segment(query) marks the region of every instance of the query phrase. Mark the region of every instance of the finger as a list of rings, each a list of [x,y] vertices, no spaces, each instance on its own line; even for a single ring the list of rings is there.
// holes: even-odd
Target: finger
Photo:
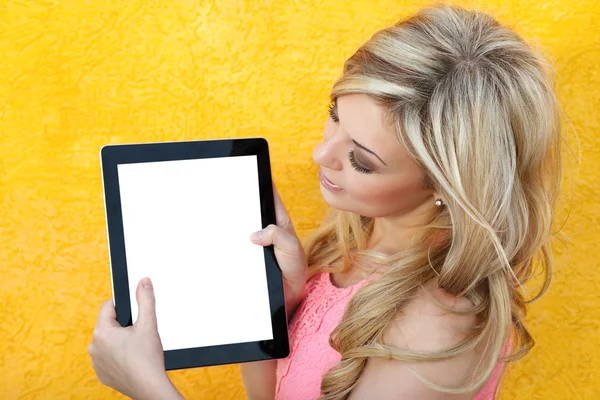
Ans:
[[[273,184],[273,191],[276,219],[277,226],[290,231],[294,231],[294,228],[291,219],[285,206],[274,183]]]
[[[136,298],[138,305],[139,314],[135,326],[139,326],[143,329],[153,330],[157,330],[157,325],[155,305],[155,299],[154,292],[151,280],[148,278],[142,278],[138,284],[136,291]]]
[[[253,234],[251,238],[254,243],[264,246],[274,245],[275,248],[285,253],[292,255],[297,255],[301,248],[301,245],[296,235],[287,230],[275,225],[269,225],[268,227]]]
[[[112,300],[107,300],[102,304],[97,321],[96,328],[113,327],[121,326],[116,319],[116,313],[114,305]]]

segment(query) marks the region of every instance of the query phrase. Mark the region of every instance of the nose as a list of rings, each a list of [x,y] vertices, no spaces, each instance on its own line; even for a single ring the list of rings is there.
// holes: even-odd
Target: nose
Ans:
[[[326,138],[322,143],[316,146],[313,152],[313,159],[315,162],[323,167],[334,170],[341,170],[343,165],[340,155],[342,151],[339,140],[338,141],[333,134],[333,137]]]

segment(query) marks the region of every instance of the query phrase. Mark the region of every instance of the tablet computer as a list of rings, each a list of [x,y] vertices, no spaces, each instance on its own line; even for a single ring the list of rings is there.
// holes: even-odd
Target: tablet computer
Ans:
[[[155,294],[158,329],[162,342],[167,370],[280,358],[287,357],[289,350],[287,326],[281,271],[275,258],[273,246],[262,247],[250,242],[251,233],[276,222],[268,145],[263,138],[106,145],[100,152],[108,236],[108,243],[113,296],[118,322],[124,327],[136,322],[138,313],[135,290],[140,279],[147,276],[152,280]]]

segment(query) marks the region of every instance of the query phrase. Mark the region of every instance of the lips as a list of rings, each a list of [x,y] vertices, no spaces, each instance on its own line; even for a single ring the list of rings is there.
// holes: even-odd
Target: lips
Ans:
[[[319,173],[320,183],[327,189],[333,192],[340,192],[344,190],[344,189],[339,186],[336,185],[327,178],[324,174],[322,170],[320,170]]]

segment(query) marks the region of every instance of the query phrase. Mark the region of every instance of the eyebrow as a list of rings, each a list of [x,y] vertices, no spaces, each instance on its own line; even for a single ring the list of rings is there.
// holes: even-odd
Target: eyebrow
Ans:
[[[378,158],[383,164],[387,166],[387,165],[376,153],[362,145],[355,140],[352,140],[354,144],[358,147],[371,154]]]
[[[353,139],[352,141],[356,146],[365,151],[373,155],[379,159],[386,167],[388,165],[373,151],[362,145],[355,140]],[[335,110],[338,115],[338,120],[339,118],[339,113],[337,113],[338,104],[337,103],[337,99],[334,99],[334,108]]]

